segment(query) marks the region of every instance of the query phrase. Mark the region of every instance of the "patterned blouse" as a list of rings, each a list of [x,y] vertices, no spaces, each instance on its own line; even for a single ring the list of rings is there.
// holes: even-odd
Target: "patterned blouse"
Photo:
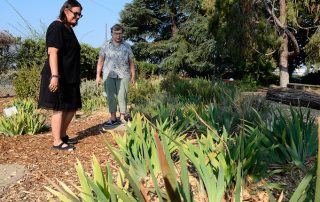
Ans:
[[[104,81],[107,77],[114,78],[130,78],[130,71],[129,58],[133,60],[134,56],[132,50],[129,44],[125,42],[123,42],[118,46],[114,45],[111,40],[104,43],[99,53],[99,57],[104,57],[103,74],[103,79]]]

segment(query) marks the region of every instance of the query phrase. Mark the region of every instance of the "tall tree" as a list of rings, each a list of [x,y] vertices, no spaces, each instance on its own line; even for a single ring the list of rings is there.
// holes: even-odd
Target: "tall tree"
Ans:
[[[182,8],[186,1],[182,0],[167,0],[163,1],[155,0],[134,0],[130,3],[127,3],[123,9],[120,14],[121,23],[125,26],[126,30],[126,37],[130,39],[131,41],[136,42],[145,41],[143,42],[156,41],[163,40],[171,38],[178,30],[178,26],[183,19],[185,14],[181,12],[181,6]]]
[[[210,17],[209,29],[215,37],[215,48],[216,73],[229,75],[229,72],[233,72],[233,76],[239,79],[245,77],[255,82],[266,80],[269,76],[275,65],[274,60],[272,56],[279,41],[277,35],[264,19],[265,10],[261,6],[259,7],[250,1],[246,0],[227,1],[223,0],[203,0],[203,6]]]
[[[228,52],[232,58],[239,58],[233,55],[249,58],[253,58],[253,52],[249,50],[256,50],[258,44],[263,46],[266,51],[268,47],[275,50],[273,57],[277,59],[280,72],[280,86],[286,87],[289,81],[289,71],[288,66],[290,60],[292,61],[300,55],[299,60],[303,63],[308,61],[302,61],[301,52],[305,54],[304,50],[315,53],[320,50],[316,42],[319,36],[317,30],[319,26],[319,5],[316,1],[310,0],[299,1],[293,0],[236,0],[232,1],[214,0],[204,0],[206,7],[212,9],[206,9],[212,12],[213,19],[218,18],[219,26],[217,33],[225,37],[222,44],[232,45],[227,48]],[[245,51],[233,54],[232,47],[236,48],[235,44],[239,44],[241,48],[245,47]],[[234,16],[239,10],[243,15]],[[231,32],[226,31],[222,32],[227,26]],[[258,51],[262,54],[268,54],[268,52]],[[241,44],[243,40],[248,41],[246,44]],[[225,13],[224,18],[221,17],[220,13]],[[265,34],[268,37],[260,37]],[[239,34],[232,36],[235,32]],[[316,51],[311,51],[314,47]],[[269,41],[273,38],[274,42]],[[269,40],[260,40],[264,38]],[[261,29],[261,24],[264,29]]]
[[[163,1],[155,0],[135,0],[131,3],[127,4],[121,14],[121,23],[125,26],[126,32],[126,37],[134,43],[133,48],[137,59],[141,61],[147,61],[159,65],[164,70],[183,70],[187,71],[191,74],[197,74],[212,71],[213,56],[212,49],[213,44],[212,37],[208,35],[208,28],[207,30],[208,19],[203,15],[205,14],[201,8],[201,0],[167,0]]]
[[[287,5],[286,0],[279,0],[279,18],[275,16],[274,10],[275,10],[273,5],[270,9],[270,7],[267,1],[265,0],[263,2],[265,5],[266,9],[271,17],[272,17],[274,24],[278,29],[279,27],[279,33],[282,39],[282,41],[279,52],[280,52],[279,60],[280,82],[280,87],[286,87],[289,82],[289,80],[288,61],[289,57],[293,57],[298,55],[300,51],[299,45],[296,38],[293,33],[289,30],[288,24]],[[293,47],[292,51],[289,51],[289,39],[290,39],[293,46]]]

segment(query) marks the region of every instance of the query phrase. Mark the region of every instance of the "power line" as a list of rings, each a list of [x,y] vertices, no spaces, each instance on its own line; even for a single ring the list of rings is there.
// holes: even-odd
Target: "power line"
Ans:
[[[118,14],[116,12],[102,4],[101,3],[94,0],[88,0],[95,4],[101,7],[106,10],[107,10],[113,13],[114,14]]]

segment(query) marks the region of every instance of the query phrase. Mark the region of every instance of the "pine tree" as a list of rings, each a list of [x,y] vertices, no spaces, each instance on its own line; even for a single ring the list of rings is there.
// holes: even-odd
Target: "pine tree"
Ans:
[[[318,63],[319,57],[315,60],[307,56],[306,59],[301,57],[301,54],[314,54],[319,53],[319,36],[318,32],[319,4],[311,0],[298,1],[292,0],[258,0],[254,1],[244,0],[233,0],[229,1],[219,0],[204,0],[204,5],[211,14],[212,18],[211,25],[217,25],[217,30],[213,29],[218,42],[218,50],[227,49],[222,56],[232,58],[233,65],[238,65],[243,66],[248,69],[248,60],[253,59],[256,54],[267,56],[273,54],[274,58],[278,60],[278,64],[280,68],[280,86],[285,88],[289,81],[289,61],[295,61],[295,66],[299,63],[307,63],[308,59],[314,63]],[[242,51],[237,48],[241,47]]]
[[[213,64],[213,50],[212,46],[214,45],[213,38],[208,33],[208,19],[201,8],[201,2],[198,0],[169,0],[165,1],[145,0],[135,0],[131,3],[127,4],[121,14],[121,23],[125,26],[126,32],[126,37],[134,43],[133,48],[137,59],[141,61],[147,61],[160,66],[162,70],[187,71],[190,75],[208,74],[212,74]]]

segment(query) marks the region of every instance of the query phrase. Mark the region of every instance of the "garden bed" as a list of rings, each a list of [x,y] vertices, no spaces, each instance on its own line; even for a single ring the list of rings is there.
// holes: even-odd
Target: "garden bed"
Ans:
[[[79,114],[73,121],[68,132],[71,137],[77,136],[80,141],[75,151],[69,152],[64,152],[51,150],[52,142],[51,132],[31,136],[25,135],[26,136],[6,137],[0,134],[0,164],[17,164],[25,166],[26,170],[24,177],[14,184],[12,184],[5,188],[3,193],[0,197],[0,201],[46,201],[53,197],[44,187],[49,186],[49,183],[42,174],[53,180],[57,179],[66,183],[78,184],[79,183],[75,169],[76,158],[80,160],[86,171],[90,173],[92,171],[91,164],[92,155],[95,155],[99,161],[100,165],[105,166],[106,162],[109,162],[112,170],[116,173],[116,164],[106,147],[104,141],[107,141],[113,145],[115,145],[110,133],[101,131],[101,124],[107,119],[107,112],[96,112],[89,116]],[[280,183],[280,184],[287,186],[287,193],[291,193],[303,177],[303,173],[292,175],[291,173],[275,175],[265,181]],[[246,201],[268,201],[268,194],[264,191],[259,190],[258,186],[253,183],[248,185],[248,189],[244,192]],[[3,109],[3,106],[9,102],[11,98],[0,98],[0,113]],[[318,110],[312,110],[313,117],[320,114]],[[311,159],[308,164],[312,165],[315,159]],[[280,106],[288,107],[285,104]],[[278,195],[280,192],[275,191]]]

